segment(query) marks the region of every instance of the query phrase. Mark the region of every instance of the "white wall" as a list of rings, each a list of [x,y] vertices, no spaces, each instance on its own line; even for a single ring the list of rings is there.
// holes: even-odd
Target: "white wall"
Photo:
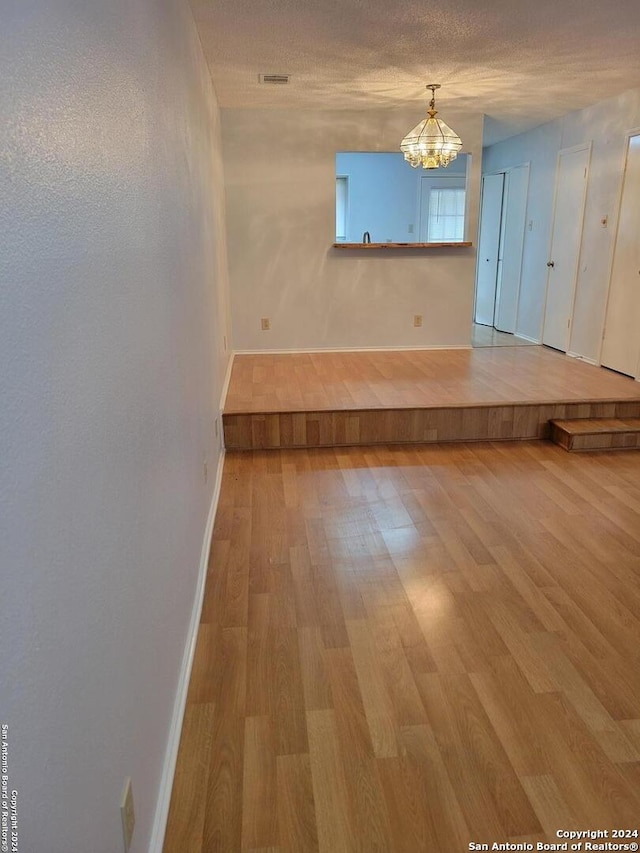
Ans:
[[[517,331],[540,340],[542,332],[547,273],[546,264],[549,249],[557,153],[561,149],[584,143],[593,143],[588,186],[583,235],[570,347],[572,353],[594,360],[598,360],[608,292],[611,259],[617,219],[628,131],[640,126],[640,90],[633,90],[584,110],[571,113],[557,120],[485,149],[483,167],[484,173],[530,161],[531,167],[527,220],[533,220],[533,231],[525,231],[523,274]],[[600,220],[608,216],[608,228],[603,228]]]
[[[453,186],[451,178],[459,178],[461,188],[465,187],[466,156],[462,155],[445,168],[427,172],[409,167],[401,153],[340,152],[336,156],[336,175],[348,177],[349,195],[346,242],[361,242],[365,231],[370,231],[371,242],[419,242],[420,208],[420,195],[423,176],[428,175],[429,187],[436,186],[441,178],[448,179],[448,186]],[[413,225],[413,233],[408,229]]]
[[[393,151],[418,118],[413,111],[276,111],[224,110],[222,118],[234,347],[239,350],[448,345],[469,345],[475,273],[475,248],[356,251],[331,248],[335,238],[335,156],[338,151]],[[475,243],[483,117],[447,115],[443,118],[462,136],[465,150],[475,154],[471,167],[468,232]],[[424,314],[424,328],[413,328],[413,314]],[[271,331],[260,331],[260,318],[271,318]]]
[[[2,722],[9,725],[9,785],[19,791],[20,850],[30,853],[112,853],[123,849],[118,801],[125,776],[132,776],[137,817],[133,851],[147,850],[181,664],[196,588],[201,549],[220,453],[213,433],[225,365],[222,338],[226,331],[224,210],[217,106],[187,3],[182,0],[7,0],[2,8],[0,123],[0,506]],[[209,460],[209,482],[203,479],[203,459]]]

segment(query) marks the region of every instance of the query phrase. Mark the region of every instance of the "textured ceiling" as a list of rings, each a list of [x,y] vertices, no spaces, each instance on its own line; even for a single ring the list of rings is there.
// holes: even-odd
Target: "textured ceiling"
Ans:
[[[363,109],[385,106],[416,106],[416,122],[424,108],[426,82],[441,82],[438,106],[445,121],[449,112],[472,111],[487,114],[491,142],[640,85],[640,0],[460,0],[424,2],[413,0],[227,0],[192,0],[193,9],[221,108],[298,108]],[[288,86],[268,86],[257,82],[260,73],[291,73]]]

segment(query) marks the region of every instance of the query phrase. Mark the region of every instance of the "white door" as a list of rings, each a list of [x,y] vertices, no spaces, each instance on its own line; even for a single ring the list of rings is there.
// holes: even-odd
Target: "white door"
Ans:
[[[543,343],[565,352],[569,349],[570,327],[573,311],[582,233],[590,152],[590,147],[581,146],[560,151],[558,158],[551,246],[548,262],[547,291],[543,336]]]
[[[506,176],[503,207],[503,224],[498,275],[498,289],[496,301],[495,328],[501,331],[514,333],[516,328],[522,264],[529,177],[529,164],[510,169]]]
[[[629,139],[619,220],[614,255],[601,360],[603,365],[632,376],[638,376],[640,355],[640,134]]]
[[[493,327],[494,321],[500,240],[504,182],[504,173],[483,177],[478,252],[476,287],[475,322]]]

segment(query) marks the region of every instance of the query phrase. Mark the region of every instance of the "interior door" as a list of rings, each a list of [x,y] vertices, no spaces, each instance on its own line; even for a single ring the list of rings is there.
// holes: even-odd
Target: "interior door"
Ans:
[[[640,134],[629,138],[626,164],[608,302],[601,360],[603,365],[631,376],[638,376],[640,356],[640,205],[638,201],[640,197]]]
[[[482,194],[476,284],[475,323],[494,326],[497,279],[504,183],[505,173],[484,176],[482,183]]]
[[[547,293],[544,322],[543,343],[564,352],[568,351],[570,339],[570,327],[573,311],[582,233],[590,152],[590,147],[582,146],[561,151],[558,157],[551,247],[548,262]]]
[[[529,164],[509,169],[506,176],[502,218],[503,224],[498,276],[498,288],[496,304],[495,328],[501,331],[514,333],[516,329],[522,265],[529,178]]]

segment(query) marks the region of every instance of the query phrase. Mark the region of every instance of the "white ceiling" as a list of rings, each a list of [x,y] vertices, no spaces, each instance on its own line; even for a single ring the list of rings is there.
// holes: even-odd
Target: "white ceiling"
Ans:
[[[211,0],[191,0],[194,13],[221,108],[362,109],[416,105],[416,122],[424,116],[425,82],[442,83],[437,103],[446,122],[448,112],[474,111],[489,115],[486,131],[489,143],[640,85],[640,0],[461,0],[422,2],[415,0]],[[291,73],[291,82],[285,86],[268,86],[257,82],[260,73]]]

